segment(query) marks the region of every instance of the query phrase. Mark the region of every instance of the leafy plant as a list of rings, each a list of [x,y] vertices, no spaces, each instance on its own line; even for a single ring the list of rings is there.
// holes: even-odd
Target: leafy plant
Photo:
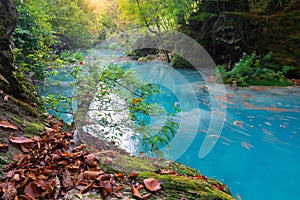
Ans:
[[[153,84],[145,83],[133,77],[132,72],[114,64],[112,64],[96,72],[101,75],[97,77],[98,84],[91,112],[88,116],[88,121],[94,122],[86,127],[86,130],[91,133],[95,133],[99,138],[117,143],[120,143],[120,140],[124,134],[133,134],[143,142],[145,148],[152,152],[156,152],[163,145],[167,145],[175,134],[178,126],[173,117],[173,113],[167,112],[163,107],[149,99],[151,96],[160,92],[157,86]],[[148,126],[147,119],[154,116],[163,116],[166,122],[158,131]]]
[[[265,56],[261,58],[254,53],[250,55],[243,54],[239,62],[235,64],[231,70],[223,66],[219,66],[217,69],[217,73],[218,81],[227,84],[232,84],[238,86],[260,85],[273,86],[289,86],[293,84],[285,77],[285,74],[292,68],[288,66],[281,66],[274,61],[271,53],[266,54]]]

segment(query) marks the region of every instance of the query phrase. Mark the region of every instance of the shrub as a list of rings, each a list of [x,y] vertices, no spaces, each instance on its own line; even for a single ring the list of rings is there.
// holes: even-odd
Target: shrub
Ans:
[[[217,70],[218,70],[217,76],[218,78],[218,82],[222,82],[226,84],[231,84],[243,87],[253,85],[278,86],[289,86],[293,84],[284,76],[291,68],[290,66],[281,66],[274,61],[271,53],[267,54],[262,58],[254,53],[250,54],[252,55],[243,54],[239,62],[235,64],[231,70],[223,66],[218,66]]]

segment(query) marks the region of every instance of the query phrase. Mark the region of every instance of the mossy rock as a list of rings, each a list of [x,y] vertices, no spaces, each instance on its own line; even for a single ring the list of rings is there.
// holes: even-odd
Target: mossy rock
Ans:
[[[18,136],[24,136],[31,137],[43,131],[44,131],[44,125],[41,119],[41,115],[37,109],[29,104],[2,93],[0,96],[0,119],[3,120],[8,121],[18,127],[18,130],[8,129],[0,127],[0,143],[5,144],[9,144],[8,137],[12,134]],[[4,166],[8,164],[12,160],[12,156],[17,153],[22,153],[19,149],[11,145],[9,145],[8,152],[4,153],[0,153],[0,174],[3,175],[3,170]],[[8,96],[8,100],[4,102],[4,96]]]
[[[137,179],[141,184],[143,180],[147,178],[155,178],[161,183],[162,189],[157,192],[152,194],[150,199],[165,199],[167,200],[174,199],[234,199],[231,195],[229,189],[223,184],[213,179],[209,178],[207,180],[193,179],[194,176],[200,175],[200,172],[194,169],[178,163],[161,159],[154,159],[145,157],[141,158],[137,157],[120,154],[114,151],[103,151],[99,156],[101,165],[100,167],[109,173],[117,173],[121,172],[128,176],[133,171],[137,172]],[[159,173],[161,169],[175,170],[180,175],[164,175]],[[219,184],[224,187],[224,191],[219,190],[214,187],[213,184]]]

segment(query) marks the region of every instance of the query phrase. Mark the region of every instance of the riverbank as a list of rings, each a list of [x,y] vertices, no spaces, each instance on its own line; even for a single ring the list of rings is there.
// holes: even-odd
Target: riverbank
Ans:
[[[130,156],[124,151],[115,146],[114,144],[102,141],[88,134],[85,139],[88,146],[84,151],[97,156],[97,167],[113,177],[121,173],[127,176],[134,171],[137,173],[136,182],[141,183],[148,178],[155,178],[161,185],[161,189],[157,192],[152,192],[149,198],[138,196],[135,189],[132,189],[132,182],[128,180],[122,183],[123,189],[119,191],[122,199],[128,199],[132,198],[143,199],[203,199],[233,199],[230,194],[226,186],[213,179],[207,178],[194,169],[179,164],[174,162],[161,159],[139,158]],[[0,97],[0,108],[1,151],[0,155],[1,163],[1,173],[7,182],[13,181],[9,174],[4,169],[12,165],[15,161],[14,155],[26,155],[33,156],[31,162],[36,162],[34,156],[42,147],[38,144],[45,140],[40,134],[43,133],[49,133],[51,137],[56,140],[56,131],[66,133],[70,131],[70,127],[64,126],[58,129],[58,123],[52,118],[42,113],[36,109],[35,105],[30,105],[5,94],[1,92]],[[18,195],[25,194],[23,188],[30,188],[40,178],[28,178],[25,173],[19,177],[19,181],[23,181],[23,185],[16,190]],[[12,136],[18,141],[17,137],[22,137],[22,142],[27,138],[25,143],[33,141],[37,141],[35,148],[29,148],[28,152],[24,146],[20,151],[15,142],[11,142]],[[91,190],[82,194],[82,199],[102,199],[101,192],[104,188],[100,187],[100,189]],[[77,193],[81,190],[69,188],[64,195],[64,199],[80,199]],[[7,186],[1,184],[1,195],[7,194]],[[146,188],[137,190],[143,195],[150,192]],[[119,198],[108,192],[109,196],[105,199],[114,199]],[[62,191],[63,186],[55,185],[55,191]],[[58,173],[56,177],[63,177],[63,173]],[[71,140],[65,140],[71,142]]]

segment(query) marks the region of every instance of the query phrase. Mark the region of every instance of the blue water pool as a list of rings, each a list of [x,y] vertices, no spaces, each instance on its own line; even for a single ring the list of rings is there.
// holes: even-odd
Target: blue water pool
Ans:
[[[281,88],[263,87],[237,88],[232,88],[225,86],[226,94],[226,98],[219,98],[219,106],[226,108],[226,113],[225,122],[220,136],[216,135],[211,135],[211,137],[218,137],[217,142],[211,152],[203,158],[199,158],[199,150],[207,133],[208,125],[211,122],[209,117],[212,111],[211,106],[211,97],[201,76],[195,69],[175,70],[183,75],[193,89],[197,97],[197,106],[200,110],[200,121],[197,128],[197,133],[189,147],[182,154],[179,158],[176,157],[177,161],[196,168],[206,175],[217,179],[224,182],[231,189],[233,196],[239,199],[253,200],[264,199],[298,199],[300,192],[298,188],[298,182],[300,179],[300,88],[296,87]],[[183,97],[176,95],[162,93],[159,99],[164,106],[168,105],[172,106],[177,98],[186,101],[195,101],[188,93]],[[158,62],[138,63],[148,67],[148,71],[139,70],[138,77],[149,77],[151,67],[163,64]],[[164,75],[161,79],[163,85],[175,85],[176,88],[183,88],[180,81],[177,81]],[[194,124],[197,117],[191,112],[189,112],[189,117],[184,119],[190,120],[190,124]],[[187,139],[190,135],[190,133],[195,126],[191,125],[191,129],[187,128],[184,132]],[[170,148],[170,152],[177,151],[178,145]],[[156,73],[151,76],[161,76],[162,72]],[[172,95],[178,97],[170,99]],[[189,111],[194,110],[190,106]],[[165,156],[169,159],[173,156]],[[180,93],[180,95],[185,95],[185,93]]]
[[[170,154],[165,154],[166,158],[173,159],[197,169],[206,176],[213,177],[225,183],[230,189],[234,197],[245,200],[258,200],[263,199],[282,200],[299,199],[300,193],[298,186],[300,178],[300,87],[276,88],[268,87],[232,88],[225,86],[224,96],[214,96],[219,99],[217,107],[222,108],[227,114],[219,116],[224,119],[224,125],[222,125],[221,134],[210,133],[210,137],[216,137],[216,143],[208,155],[200,158],[199,151],[208,132],[212,112],[217,112],[219,108],[212,108],[212,99],[206,83],[198,72],[192,69],[184,69],[178,70],[170,69],[166,63],[154,61],[147,62],[121,61],[113,61],[127,68],[135,69],[137,78],[157,84],[167,89],[159,95],[155,97],[155,101],[170,110],[174,103],[179,106],[182,113],[178,113],[178,122],[180,127],[182,143],[177,143],[169,148]],[[148,123],[157,125],[158,118],[153,118]],[[98,56],[107,54],[107,52],[100,52]],[[59,93],[58,88],[49,88]],[[72,92],[71,88],[62,90]],[[136,153],[143,150],[141,146]],[[183,142],[188,139],[190,143]],[[112,62],[108,57],[109,62]]]

